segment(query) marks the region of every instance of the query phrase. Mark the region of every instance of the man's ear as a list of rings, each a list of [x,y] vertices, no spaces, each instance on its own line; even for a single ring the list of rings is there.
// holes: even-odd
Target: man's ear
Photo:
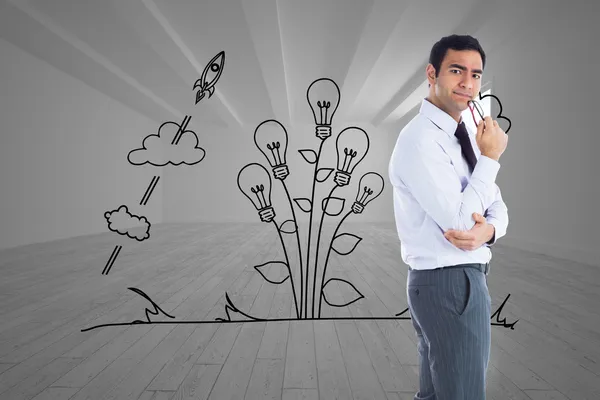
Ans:
[[[435,82],[437,78],[435,76],[435,69],[430,63],[427,68],[427,72],[428,80],[432,80]],[[429,86],[431,86],[431,82],[429,82]]]

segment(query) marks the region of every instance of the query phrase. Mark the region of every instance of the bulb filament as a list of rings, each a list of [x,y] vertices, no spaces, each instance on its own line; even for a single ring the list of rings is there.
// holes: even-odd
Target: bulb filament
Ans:
[[[276,142],[272,142],[271,144],[267,144],[266,146],[271,152],[275,161],[274,162],[274,166],[282,165],[281,155],[280,154],[279,150],[280,146],[280,142],[278,141]]]
[[[321,120],[320,125],[330,125],[327,121],[327,114],[328,110],[331,105],[331,101],[326,101],[320,102],[322,101],[317,101],[317,104],[320,110],[320,116]]]
[[[264,196],[264,185],[260,184],[262,185],[256,185],[256,189],[255,187],[251,187],[251,191],[255,194],[258,200],[260,205],[260,209],[266,208],[267,207],[267,203]]]
[[[359,200],[357,201],[362,205],[364,205],[368,197],[373,194],[373,190],[365,186],[364,189],[363,194]]]
[[[345,153],[344,159],[343,166],[341,170],[344,172],[348,172],[348,170],[350,167],[351,162],[354,157],[356,157],[357,153],[358,152],[351,150],[353,149],[344,148],[344,155]],[[346,165],[346,160],[348,163],[347,167]]]

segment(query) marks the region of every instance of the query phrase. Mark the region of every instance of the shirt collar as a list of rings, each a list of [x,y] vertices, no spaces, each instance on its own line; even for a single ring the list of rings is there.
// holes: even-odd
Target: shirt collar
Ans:
[[[451,137],[454,137],[458,124],[449,114],[442,110],[432,103],[425,98],[424,98],[421,105],[420,109],[420,113],[426,117],[439,128],[445,132]],[[462,116],[461,121],[462,123]]]

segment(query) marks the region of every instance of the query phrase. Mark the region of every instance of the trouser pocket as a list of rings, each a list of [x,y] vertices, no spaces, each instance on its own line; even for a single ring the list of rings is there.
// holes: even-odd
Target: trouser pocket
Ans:
[[[471,277],[466,269],[463,269],[461,274],[451,274],[455,278],[450,287],[450,297],[453,310],[457,315],[461,316],[467,312],[471,304],[473,296],[473,282],[471,281]]]

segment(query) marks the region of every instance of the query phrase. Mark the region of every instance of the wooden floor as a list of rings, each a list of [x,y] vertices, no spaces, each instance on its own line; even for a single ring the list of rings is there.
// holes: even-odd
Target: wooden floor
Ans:
[[[2,321],[0,328],[0,399],[27,399],[119,399],[353,399],[412,400],[418,385],[416,339],[410,320],[370,320],[274,321],[222,323],[215,319],[226,318],[227,295],[237,310],[256,318],[281,319],[297,317],[290,278],[282,284],[269,283],[253,266],[286,259],[274,224],[160,224],[152,227],[151,238],[141,243],[111,232],[0,251],[0,294]],[[494,312],[510,293],[510,297],[500,316],[508,323],[518,320],[514,330],[492,325],[492,347],[488,378],[487,399],[579,400],[600,399],[600,269],[593,267],[496,245],[488,281]],[[348,280],[365,297],[340,309],[323,303],[321,318],[390,317],[406,309],[406,266],[402,263],[394,225],[344,223],[342,231],[363,238],[348,256],[331,252],[326,276]],[[102,327],[80,332],[95,325],[146,320],[145,309],[155,311],[149,300],[127,288],[138,288],[174,320],[159,312],[152,320],[166,323]],[[332,281],[327,292],[329,301],[350,301],[355,294],[340,281]],[[295,234],[283,235],[291,266],[298,267]],[[117,243],[123,246],[108,275],[101,274]],[[324,257],[334,226],[323,230],[320,258]],[[265,272],[269,278],[284,278],[275,266]],[[294,273],[294,284],[299,297],[300,277]],[[167,323],[172,320],[204,323]],[[244,316],[231,311],[231,319]]]

